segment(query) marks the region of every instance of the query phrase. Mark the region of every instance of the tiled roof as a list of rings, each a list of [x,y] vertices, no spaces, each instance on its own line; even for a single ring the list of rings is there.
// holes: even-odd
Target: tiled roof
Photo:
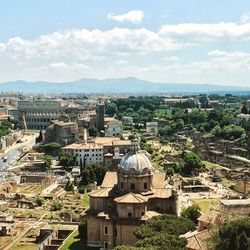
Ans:
[[[204,230],[200,232],[197,232],[197,231],[190,233],[188,233],[182,236],[186,238],[188,242],[186,246],[187,249],[192,250],[207,250],[208,248],[207,240],[211,237],[211,232],[209,232],[208,230]]]
[[[120,203],[134,203],[132,204],[139,203],[143,203],[147,202],[147,198],[142,196],[143,195],[133,193],[129,193],[127,194],[126,194],[122,196],[115,199],[115,202]]]
[[[117,172],[113,172],[109,171],[105,174],[101,187],[102,188],[113,188],[114,186],[115,185],[116,185],[118,181],[117,178]]]
[[[109,197],[110,195],[110,191],[111,193],[112,188],[100,188],[102,189],[97,189],[90,192],[89,195],[91,197]]]
[[[213,224],[217,222],[215,221],[221,216],[220,212],[219,212],[215,210],[211,209],[211,210],[201,215],[198,219],[199,221],[211,223]]]

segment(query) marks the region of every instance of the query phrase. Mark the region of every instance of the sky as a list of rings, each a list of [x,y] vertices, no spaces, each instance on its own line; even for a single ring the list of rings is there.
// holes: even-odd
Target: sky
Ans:
[[[250,87],[250,0],[244,0],[21,0],[0,0],[0,82],[18,80],[64,82],[84,78],[95,78],[102,79],[134,76],[138,78],[155,82],[172,83],[194,83],[245,86]]]

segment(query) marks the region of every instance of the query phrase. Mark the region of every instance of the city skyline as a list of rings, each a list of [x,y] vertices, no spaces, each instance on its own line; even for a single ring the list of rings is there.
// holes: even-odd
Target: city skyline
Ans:
[[[250,37],[250,4],[245,1],[205,1],[201,2],[196,0],[188,1],[153,1],[104,1],[65,1],[13,1],[0,2],[1,13],[0,18],[0,63],[2,71],[0,82],[18,80],[64,82],[84,78],[97,78],[101,79],[133,76],[138,78],[155,82],[174,83],[206,83],[222,85],[232,85],[249,87],[250,52],[248,44]]]

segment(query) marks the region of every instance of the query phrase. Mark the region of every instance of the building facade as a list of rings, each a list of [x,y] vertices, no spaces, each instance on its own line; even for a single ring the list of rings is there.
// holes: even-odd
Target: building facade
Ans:
[[[158,123],[156,122],[146,122],[146,132],[150,134],[157,135],[158,133]]]
[[[145,153],[141,151],[135,150],[125,155],[121,161],[117,172],[107,172],[100,188],[92,191],[89,195],[90,201],[90,208],[86,211],[87,223],[87,242],[88,246],[97,247],[104,249],[112,249],[116,246],[123,245],[133,245],[137,240],[133,232],[135,228],[149,219],[162,213],[177,214],[178,206],[178,195],[165,181],[165,173],[157,172],[152,166],[150,161]]]
[[[43,130],[47,128],[52,120],[58,119],[62,114],[63,112],[59,101],[53,100],[33,100],[29,101],[18,101],[18,118],[20,126],[24,129],[32,129]]]
[[[110,137],[115,136],[119,136],[121,135],[123,131],[122,122],[115,119],[111,121],[106,125],[105,132],[105,136],[109,136]]]

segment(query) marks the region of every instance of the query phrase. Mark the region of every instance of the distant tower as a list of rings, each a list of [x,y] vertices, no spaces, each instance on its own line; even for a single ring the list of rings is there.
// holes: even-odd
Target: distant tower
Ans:
[[[104,130],[104,124],[105,108],[105,103],[103,102],[99,102],[97,108],[97,128],[99,131]]]
[[[247,132],[247,143],[248,155],[249,160],[250,158],[250,128],[248,128],[249,130]]]

